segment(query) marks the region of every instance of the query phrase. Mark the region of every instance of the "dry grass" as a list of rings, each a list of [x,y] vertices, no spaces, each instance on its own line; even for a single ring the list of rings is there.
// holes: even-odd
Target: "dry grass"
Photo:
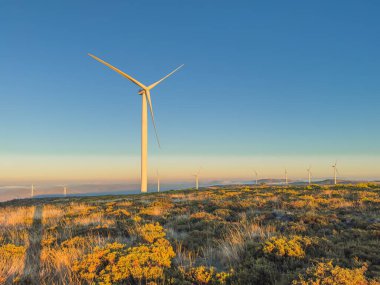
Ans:
[[[276,231],[275,227],[270,225],[268,226],[262,226],[254,222],[243,221],[244,222],[233,225],[226,233],[223,239],[219,243],[219,249],[220,255],[224,262],[226,262],[230,264],[236,262],[240,259],[241,254],[245,249],[247,242],[254,240],[264,240],[273,235]]]
[[[68,225],[77,226],[86,226],[105,227],[114,227],[115,225],[115,220],[109,219],[104,217],[104,214],[100,212],[96,212],[88,215],[82,215],[71,219]]]
[[[21,276],[24,270],[24,262],[26,249],[22,246],[15,246],[12,244],[8,244],[0,246],[0,284],[4,284],[15,278],[17,276]]]
[[[1,228],[5,227],[26,226],[27,226],[32,224],[34,211],[34,207],[7,207],[3,208],[0,208],[0,226]]]
[[[46,226],[56,225],[62,218],[65,214],[65,210],[61,207],[63,207],[63,205],[59,207],[51,205],[45,205],[43,209],[42,214],[43,224]]]

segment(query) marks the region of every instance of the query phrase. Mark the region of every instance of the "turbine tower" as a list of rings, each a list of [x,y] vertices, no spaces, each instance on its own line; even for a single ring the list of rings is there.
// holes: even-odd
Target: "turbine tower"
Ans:
[[[160,192],[160,179],[158,169],[157,172],[157,192]]]
[[[34,196],[34,186],[32,183],[31,188],[31,198],[35,197]]]
[[[286,167],[285,170],[285,185],[288,185],[288,173]]]
[[[96,60],[110,68],[129,80],[141,88],[137,93],[142,96],[142,115],[141,119],[142,123],[141,128],[141,192],[147,192],[147,155],[148,150],[147,147],[148,143],[147,122],[148,121],[147,114],[147,103],[149,104],[150,112],[153,124],[155,130],[156,138],[160,148],[160,144],[155,123],[153,109],[150,95],[150,91],[156,86],[174,73],[184,65],[179,66],[173,71],[161,79],[156,82],[152,84],[147,86],[141,83],[137,80],[113,66],[97,57],[91,54],[87,54]]]
[[[255,184],[258,185],[258,174],[256,170],[254,170],[255,176]]]
[[[334,185],[338,184],[337,183],[337,175],[338,171],[337,166],[337,162],[336,160],[334,165],[332,165],[332,167],[334,170]]]
[[[64,197],[68,196],[67,195],[67,188],[65,185],[63,191],[64,189]]]
[[[196,174],[194,174],[195,180],[195,189],[198,190],[199,188],[199,176],[201,168],[200,168]]]
[[[308,177],[308,184],[311,185],[311,167],[310,165],[308,169],[307,167]]]

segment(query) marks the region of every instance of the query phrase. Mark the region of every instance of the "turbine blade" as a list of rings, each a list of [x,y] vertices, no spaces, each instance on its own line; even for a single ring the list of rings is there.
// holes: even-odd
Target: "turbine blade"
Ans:
[[[144,93],[147,98],[147,99],[149,106],[152,120],[155,132],[156,137],[159,147],[160,149],[161,147],[156,126],[154,118],[154,114],[152,104],[150,95],[150,91],[146,89]]]
[[[102,63],[107,66],[113,70],[117,72],[129,80],[143,89],[146,89],[146,86],[135,79],[129,75],[118,69],[110,64],[95,56],[91,54],[87,54],[90,56],[101,63]]]
[[[148,85],[148,89],[151,89],[158,85],[160,83],[173,74],[185,65],[183,64],[182,64],[170,73],[158,81],[154,83],[149,86]]]

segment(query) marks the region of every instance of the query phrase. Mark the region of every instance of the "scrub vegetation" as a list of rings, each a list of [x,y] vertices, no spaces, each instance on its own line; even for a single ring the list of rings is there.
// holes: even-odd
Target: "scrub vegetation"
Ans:
[[[380,186],[373,184],[322,186],[233,186],[204,188],[200,190],[187,190],[124,196],[113,196],[52,198],[12,201],[0,204],[0,284],[179,284],[288,284],[301,285],[346,284],[371,285],[380,284]]]

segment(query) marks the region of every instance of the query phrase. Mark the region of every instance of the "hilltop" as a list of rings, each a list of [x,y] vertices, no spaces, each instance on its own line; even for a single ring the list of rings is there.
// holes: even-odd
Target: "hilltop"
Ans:
[[[311,284],[315,282],[333,280],[338,283],[344,279],[351,284],[379,284],[380,278],[380,185],[363,183],[355,185],[319,186],[254,186],[250,185],[216,186],[194,190],[172,191],[124,196],[120,195],[16,200],[0,203],[0,284]]]

